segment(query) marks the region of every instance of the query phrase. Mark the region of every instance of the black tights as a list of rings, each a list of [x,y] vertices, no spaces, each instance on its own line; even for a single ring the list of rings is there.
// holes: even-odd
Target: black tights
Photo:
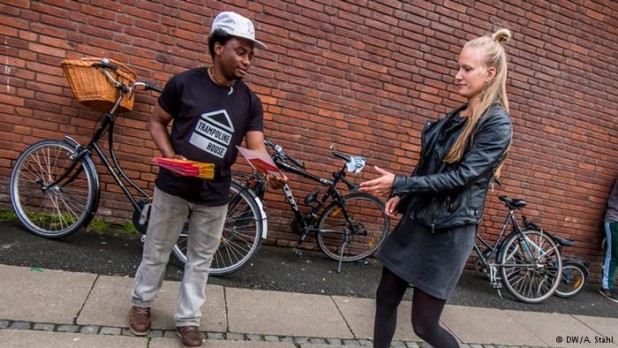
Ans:
[[[409,284],[387,269],[383,268],[382,276],[378,287],[376,299],[376,313],[374,325],[374,348],[389,348],[395,332],[397,319],[397,309]],[[411,320],[414,331],[419,337],[436,348],[459,347],[458,343],[454,336],[440,325],[439,320],[446,301],[434,297],[416,288],[413,294]]]

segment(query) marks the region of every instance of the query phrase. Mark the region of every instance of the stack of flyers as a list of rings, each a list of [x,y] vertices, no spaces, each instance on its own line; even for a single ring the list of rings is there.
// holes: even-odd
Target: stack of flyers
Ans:
[[[173,172],[183,176],[192,176],[204,179],[214,179],[214,164],[194,161],[190,160],[169,158],[155,157],[152,161],[156,164]]]

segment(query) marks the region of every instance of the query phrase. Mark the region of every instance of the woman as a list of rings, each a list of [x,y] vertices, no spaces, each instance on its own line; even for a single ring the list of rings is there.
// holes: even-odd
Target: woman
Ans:
[[[374,331],[374,348],[389,347],[396,328],[397,308],[408,286],[414,286],[412,305],[412,324],[416,334],[434,347],[459,347],[456,338],[438,324],[446,301],[457,283],[473,246],[477,227],[481,220],[486,194],[493,177],[497,174],[511,142],[512,127],[508,113],[508,101],[505,88],[507,72],[506,54],[500,43],[511,38],[511,32],[501,28],[492,37],[484,36],[465,43],[458,60],[459,70],[454,80],[459,94],[467,99],[467,103],[452,111],[436,122],[428,122],[423,132],[420,160],[411,176],[399,176],[376,167],[380,177],[361,184],[361,191],[391,197],[386,204],[387,214],[392,217],[399,213],[405,214],[385,243],[378,256],[384,266],[377,292]]]

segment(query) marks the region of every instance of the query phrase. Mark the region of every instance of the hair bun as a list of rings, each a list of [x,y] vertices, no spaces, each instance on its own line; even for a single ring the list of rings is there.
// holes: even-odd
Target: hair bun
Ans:
[[[498,30],[492,35],[492,39],[500,43],[509,41],[512,36],[512,35],[511,31],[507,29],[502,28]]]

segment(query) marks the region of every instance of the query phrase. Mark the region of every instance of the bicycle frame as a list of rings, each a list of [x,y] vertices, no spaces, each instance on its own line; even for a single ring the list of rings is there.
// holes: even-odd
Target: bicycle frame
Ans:
[[[515,215],[515,209],[521,209],[526,205],[525,201],[512,199],[501,195],[500,200],[504,202],[508,210],[508,213],[493,245],[489,243],[477,234],[477,241],[473,247],[478,256],[477,265],[482,272],[488,275],[491,286],[496,289],[501,298],[500,288],[504,284],[512,295],[522,300],[535,301],[521,294],[520,290],[515,290],[512,283],[502,277],[510,278],[505,272],[505,268],[517,270],[509,272],[509,276],[525,270],[525,277],[535,277],[536,272],[544,272],[546,268],[545,262],[555,255],[559,256],[559,245],[551,235],[536,227],[530,227],[524,216],[524,225],[520,224]],[[545,277],[534,287],[535,291],[540,289],[541,285],[547,281]],[[516,266],[507,261],[514,257],[518,260]],[[549,241],[552,246],[546,249],[545,240]],[[518,285],[522,291],[530,291],[532,288],[522,288]],[[510,224],[511,233],[505,232]],[[558,283],[554,283],[552,286],[554,291]],[[533,235],[539,236],[534,238],[529,237]],[[539,246],[538,241],[544,244]],[[498,276],[499,270],[502,276]],[[546,293],[543,297],[548,298]],[[535,272],[532,274],[527,272]]]
[[[343,195],[336,189],[336,185],[342,180],[349,188],[354,189],[356,186],[345,179],[345,164],[342,170],[333,173],[334,180],[325,179],[282,161],[275,158],[274,162],[281,170],[294,173],[315,182],[319,183],[328,188],[321,198],[314,197],[310,200],[306,199],[306,204],[309,205],[313,202],[317,202],[312,207],[307,217],[302,213],[292,190],[287,183],[282,188],[285,198],[297,221],[301,224],[302,234],[298,243],[298,247],[310,233],[341,233],[337,231],[321,230],[315,227],[315,222],[318,217],[318,213],[323,206],[332,197],[333,201],[338,202],[340,206],[344,206],[344,202]],[[263,198],[266,188],[263,182],[263,175],[258,173],[252,175],[234,171],[233,175],[245,177],[245,181],[249,181],[258,176],[253,184],[241,185],[245,189],[250,189],[260,198],[259,203],[261,207]],[[344,216],[349,222],[349,217],[347,211],[342,209]],[[262,230],[266,231],[266,228]]]
[[[517,220],[513,209],[509,209],[508,213],[501,229],[496,240],[492,246],[477,233],[477,240],[483,244],[486,249],[483,253],[476,242],[473,247],[479,257],[482,261],[484,265],[488,266],[492,265],[489,261],[495,258],[505,235],[506,230],[510,223],[513,231],[517,230],[521,230],[520,226]],[[484,256],[484,252],[488,250],[491,250],[487,257]],[[495,266],[501,266],[497,264],[493,264]]]
[[[115,113],[124,97],[129,90],[127,87],[121,84],[116,84],[120,93],[115,103],[109,112],[105,113],[105,117],[101,124],[86,146],[82,146],[79,142],[69,136],[64,137],[65,141],[74,146],[76,152],[68,169],[53,182],[43,188],[44,190],[57,185],[68,178],[68,182],[72,181],[80,172],[82,168],[69,177],[74,170],[78,163],[86,158],[92,168],[96,168],[91,158],[93,150],[99,157],[115,181],[119,186],[134,208],[143,213],[141,204],[133,195],[129,189],[129,186],[137,191],[141,196],[144,204],[149,201],[150,197],[147,192],[137,185],[133,180],[129,178],[120,165],[116,156],[113,145],[113,139],[115,119]],[[95,212],[97,211],[100,197],[100,180],[97,173],[94,203],[91,215],[94,216]],[[106,131],[108,131],[108,145],[111,162],[98,142]],[[103,72],[111,81],[115,81],[104,68]],[[86,226],[89,223],[90,219],[85,221]],[[128,182],[128,187],[123,181]]]

